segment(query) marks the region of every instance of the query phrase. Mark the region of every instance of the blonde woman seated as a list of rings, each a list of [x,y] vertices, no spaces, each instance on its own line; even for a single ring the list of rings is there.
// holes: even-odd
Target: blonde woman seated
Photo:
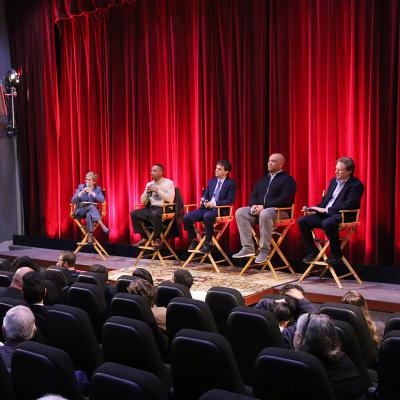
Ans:
[[[166,313],[167,309],[164,307],[159,307],[155,305],[156,288],[148,280],[138,278],[131,282],[127,288],[127,292],[131,294],[141,295],[147,299],[149,303],[156,322],[159,328],[164,332],[166,331]]]
[[[369,313],[368,307],[364,297],[359,292],[355,291],[349,291],[342,297],[342,303],[356,305],[360,307],[367,322],[370,333],[372,338],[374,342],[378,345],[382,339],[384,331],[384,323],[381,321],[373,321]]]
[[[94,223],[97,222],[105,233],[109,233],[109,228],[102,222],[100,213],[96,203],[103,203],[105,200],[101,187],[96,185],[97,174],[91,171],[86,173],[85,178],[85,184],[80,184],[71,200],[72,203],[76,204],[75,218],[85,218],[88,232],[89,233],[88,240],[89,245],[93,243],[93,233]]]

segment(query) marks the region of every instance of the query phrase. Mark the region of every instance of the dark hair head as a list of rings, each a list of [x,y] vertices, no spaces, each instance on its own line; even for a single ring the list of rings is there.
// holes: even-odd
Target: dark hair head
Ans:
[[[70,251],[63,251],[62,253],[61,251],[60,257],[59,257],[61,261],[67,264],[69,268],[71,268],[75,266],[76,262],[76,254]]]
[[[350,172],[351,176],[354,175],[355,169],[355,164],[354,160],[350,157],[342,157],[337,159],[336,163],[340,162],[345,165],[346,169],[346,170]]]
[[[23,277],[22,290],[24,297],[28,304],[32,304],[40,302],[44,299],[45,291],[44,281],[41,273],[35,271],[26,273]]]
[[[293,317],[293,311],[290,307],[288,303],[284,302],[278,302],[274,301],[272,308],[272,311],[279,323],[289,321],[291,321]]]
[[[140,295],[148,299],[149,303],[151,307],[154,305],[156,290],[153,284],[152,284],[148,281],[144,279],[134,279],[128,286],[127,289],[128,293],[133,294]]]
[[[108,271],[106,267],[100,264],[93,264],[93,265],[89,267],[89,271],[95,273],[104,275],[108,281]]]
[[[193,283],[193,278],[192,274],[188,270],[180,268],[174,271],[173,280],[176,283],[182,284],[186,286],[189,290],[190,289]]]
[[[232,169],[232,167],[229,161],[227,160],[218,160],[216,164],[221,166],[226,170],[224,171],[229,171],[229,173]]]
[[[11,271],[11,261],[7,259],[3,258],[0,258],[0,270],[5,271]]]
[[[154,284],[153,279],[151,273],[147,270],[143,268],[137,268],[133,271],[132,276],[140,278],[146,280],[153,285]]]
[[[15,259],[13,261],[11,265],[11,268],[13,272],[22,267],[26,267],[30,268],[35,271],[38,272],[40,271],[40,268],[36,261],[31,258],[27,256],[23,256]]]
[[[152,165],[155,166],[161,169],[162,172],[164,172],[164,168],[165,169],[163,165],[158,163]]]
[[[335,360],[341,349],[340,342],[335,326],[329,316],[324,314],[307,313],[300,316],[296,324],[296,331],[294,341],[294,346],[296,350],[304,351],[313,355],[322,360]]]
[[[288,291],[292,289],[296,289],[300,291],[304,294],[305,294],[305,292],[303,288],[299,285],[297,284],[293,284],[289,283],[287,284],[286,284],[281,288],[279,293],[283,295],[286,295]]]

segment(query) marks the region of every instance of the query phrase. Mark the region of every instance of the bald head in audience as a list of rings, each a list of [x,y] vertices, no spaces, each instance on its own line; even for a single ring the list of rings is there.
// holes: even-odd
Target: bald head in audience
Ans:
[[[11,287],[18,289],[22,291],[23,278],[25,274],[29,272],[33,272],[33,270],[31,268],[27,267],[20,267],[22,268],[17,269],[14,275],[11,283],[10,286]]]

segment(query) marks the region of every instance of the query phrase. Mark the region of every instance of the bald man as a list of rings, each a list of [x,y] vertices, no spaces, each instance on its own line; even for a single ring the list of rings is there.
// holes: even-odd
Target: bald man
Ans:
[[[32,268],[26,267],[22,267],[17,269],[12,279],[11,283],[9,287],[4,287],[0,288],[0,297],[2,298],[6,297],[7,298],[12,298],[17,300],[23,305],[27,305],[23,295],[22,289],[23,279],[24,275],[29,272],[33,272]]]
[[[260,264],[265,263],[270,253],[270,247],[274,221],[277,216],[275,209],[277,207],[290,207],[294,201],[296,190],[296,184],[293,178],[286,172],[283,169],[285,162],[285,158],[281,153],[270,154],[268,161],[268,173],[257,182],[251,194],[249,206],[240,208],[235,212],[236,220],[239,231],[242,248],[239,252],[233,255],[233,258],[244,258],[256,255],[251,229],[254,224],[258,223],[260,230],[260,249],[254,263]],[[280,218],[284,217],[282,212]]]

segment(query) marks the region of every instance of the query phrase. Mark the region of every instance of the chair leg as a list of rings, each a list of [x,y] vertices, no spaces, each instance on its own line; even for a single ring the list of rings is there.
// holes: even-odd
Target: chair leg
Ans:
[[[254,259],[255,261],[255,256],[250,256],[247,262],[239,274],[239,276],[242,276],[253,263]]]

